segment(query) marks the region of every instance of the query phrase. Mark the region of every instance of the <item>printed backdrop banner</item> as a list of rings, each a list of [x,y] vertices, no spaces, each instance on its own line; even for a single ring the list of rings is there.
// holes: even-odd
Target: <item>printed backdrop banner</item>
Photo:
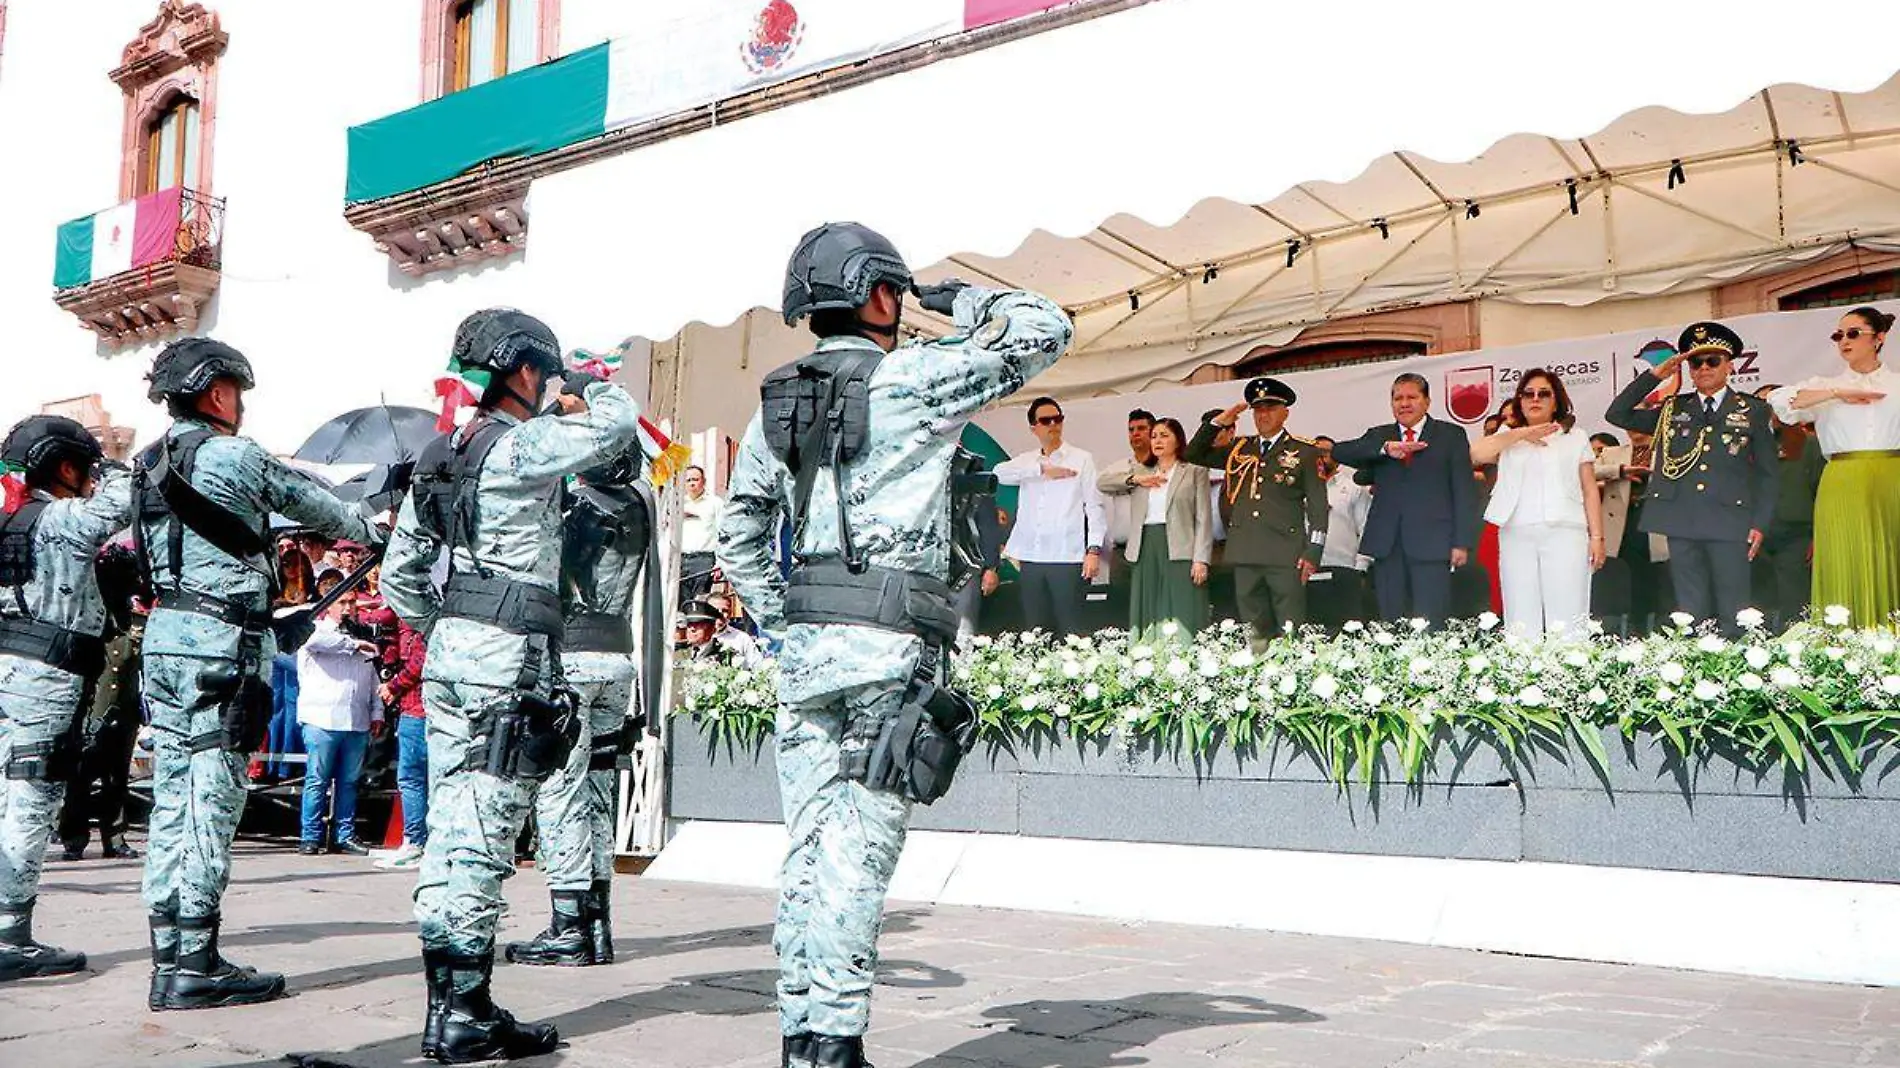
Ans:
[[[964,0],[697,0],[693,3],[647,3],[638,7],[640,25],[614,41],[605,120],[608,129],[663,117],[779,82],[955,33],[964,29]]]
[[[1287,427],[1295,434],[1348,439],[1390,419],[1389,386],[1394,376],[1407,371],[1423,375],[1431,387],[1432,417],[1452,419],[1479,437],[1483,420],[1510,399],[1524,371],[1541,367],[1557,371],[1569,392],[1582,430],[1608,430],[1626,438],[1602,418],[1614,397],[1646,364],[1644,354],[1659,345],[1672,349],[1686,322],[1666,328],[1279,375],[1299,394]],[[1793,384],[1811,376],[1837,373],[1843,366],[1829,337],[1846,308],[1823,308],[1804,311],[1760,314],[1722,320],[1744,339],[1746,347],[1731,379],[1731,387],[1751,392],[1763,386]],[[1137,407],[1178,419],[1192,436],[1204,411],[1239,403],[1245,382],[1235,381],[1065,402],[1065,441],[1091,451],[1103,465],[1127,456],[1126,414]],[[1013,455],[1035,446],[1026,421],[1027,401],[1037,394],[1034,381],[1019,397],[1025,403],[986,412],[975,421]],[[1900,300],[1875,304],[1887,312],[1900,312]],[[1239,422],[1243,433],[1254,432],[1245,414]]]

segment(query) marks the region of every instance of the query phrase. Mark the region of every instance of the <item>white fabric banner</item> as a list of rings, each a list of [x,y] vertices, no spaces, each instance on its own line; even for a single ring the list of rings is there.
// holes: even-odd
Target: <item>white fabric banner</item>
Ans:
[[[1627,434],[1608,425],[1603,416],[1615,396],[1645,367],[1643,349],[1658,341],[1673,347],[1686,322],[1664,328],[1279,375],[1299,396],[1287,426],[1294,434],[1349,439],[1391,419],[1388,396],[1391,379],[1404,372],[1423,374],[1431,388],[1433,418],[1453,419],[1480,437],[1484,419],[1509,399],[1524,371],[1541,367],[1557,371],[1570,395],[1580,429],[1593,433],[1607,429],[1626,441]],[[1823,308],[1796,312],[1768,313],[1722,320],[1743,338],[1746,348],[1731,378],[1731,388],[1752,392],[1764,386],[1793,384],[1811,376],[1839,373],[1843,366],[1829,337],[1846,308]],[[1203,412],[1240,402],[1245,382],[1233,381],[1076,401],[1066,404],[1065,440],[1090,451],[1103,467],[1127,456],[1126,414],[1136,407],[1179,420],[1192,436]],[[1023,403],[985,413],[975,421],[1013,455],[1035,446],[1026,421],[1027,404],[1038,392],[1034,381],[1018,397]],[[1900,300],[1875,303],[1886,312],[1900,313]],[[1241,431],[1254,432],[1249,418],[1242,415]]]
[[[628,30],[612,42],[605,122],[608,129],[660,118],[775,83],[961,31],[963,24],[963,0],[696,0],[692,4],[648,2],[640,5]]]
[[[137,216],[139,201],[132,200],[100,213],[94,218],[94,235],[91,278],[96,281],[131,269],[134,251]]]

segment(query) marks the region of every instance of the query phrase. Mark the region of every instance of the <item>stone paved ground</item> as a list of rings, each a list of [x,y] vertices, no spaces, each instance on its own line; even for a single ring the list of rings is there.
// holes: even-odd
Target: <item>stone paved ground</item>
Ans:
[[[871,1047],[878,1067],[1114,1068],[1118,1066],[1322,1066],[1326,1068],[1518,1068],[1653,1065],[1662,1068],[1825,1068],[1900,1064],[1900,990],[1804,984],[1344,940],[1201,928],[1126,924],[1005,911],[897,906],[889,917]],[[414,1050],[423,997],[408,897],[412,879],[347,857],[300,858],[275,847],[243,843],[228,904],[228,956],[287,972],[295,997],[256,1008],[152,1015],[142,1007],[147,971],[136,862],[50,863],[40,910],[43,935],[93,954],[90,975],[0,988],[0,1065],[16,1068],[116,1065],[259,1066],[292,1063],[360,1068],[418,1062]],[[767,893],[643,881],[623,876],[616,884],[619,965],[585,970],[498,969],[498,997],[520,1015],[556,1018],[570,1046],[528,1065],[770,1068],[776,1061]],[[544,921],[544,889],[531,871],[512,881],[504,938],[529,935]]]

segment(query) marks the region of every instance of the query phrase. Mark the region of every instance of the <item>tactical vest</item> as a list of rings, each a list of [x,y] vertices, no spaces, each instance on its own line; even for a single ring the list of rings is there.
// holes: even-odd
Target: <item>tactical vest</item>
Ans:
[[[240,603],[183,589],[183,539],[187,528],[226,555],[256,568],[267,580],[267,601],[274,598],[279,586],[275,568],[268,563],[271,544],[266,516],[254,528],[236,513],[205,496],[191,482],[199,449],[215,435],[209,430],[198,430],[160,440],[140,454],[134,466],[134,496],[138,512],[133,528],[135,552],[140,560],[141,584],[156,596],[160,607],[212,616],[232,625],[253,629],[268,625],[270,613]],[[170,519],[166,548],[170,585],[155,588],[152,558],[144,534],[146,527]]]
[[[480,564],[474,549],[477,531],[479,479],[483,463],[510,425],[483,412],[459,436],[455,431],[437,438],[424,448],[416,464],[412,493],[418,523],[450,553],[450,569],[440,615],[478,621],[514,634],[540,634],[558,642],[563,633],[562,609],[557,592],[491,573]],[[452,555],[458,547],[466,549],[471,559],[477,559],[473,572],[459,570]]]
[[[35,619],[26,602],[25,591],[36,575],[34,537],[49,501],[37,500],[26,501],[17,511],[0,521],[0,589],[9,589],[20,613],[19,617],[0,617],[0,653],[31,659],[83,677],[95,677],[104,669],[105,643],[101,637],[71,631]]]
[[[633,562],[633,580],[646,569],[648,553],[655,547],[653,513],[647,500],[631,488],[582,485],[571,491],[563,525],[562,568],[564,589],[571,600],[564,645],[566,651],[629,654],[634,648],[631,620],[623,613],[598,610],[607,599],[597,587],[597,570],[600,560],[610,549]]]
[[[950,585],[937,577],[869,565],[856,551],[846,512],[844,485],[847,466],[862,455],[870,436],[869,380],[883,354],[852,348],[837,352],[820,352],[771,373],[761,385],[761,425],[769,449],[789,469],[794,481],[791,509],[793,566],[788,577],[784,615],[788,623],[858,625],[913,634],[936,646],[954,642],[957,625]],[[839,554],[811,557],[801,551],[815,477],[822,467],[830,470],[835,485]]]

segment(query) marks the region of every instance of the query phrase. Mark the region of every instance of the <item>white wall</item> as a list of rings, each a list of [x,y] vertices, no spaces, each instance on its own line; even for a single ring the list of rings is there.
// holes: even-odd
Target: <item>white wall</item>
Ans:
[[[249,397],[246,430],[271,450],[291,451],[323,418],[382,400],[433,408],[432,379],[444,366],[455,326],[465,314],[495,303],[537,311],[536,294],[561,288],[549,273],[596,270],[596,262],[529,266],[522,259],[420,282],[402,277],[343,216],[347,128],[418,103],[421,0],[333,0],[321,6],[276,0],[226,0],[211,3],[231,41],[220,65],[212,186],[228,203],[221,288],[199,330],[244,350],[259,370],[259,386]],[[0,347],[9,371],[0,399],[0,420],[8,425],[52,400],[98,391],[113,419],[148,441],[166,425],[160,408],[146,401],[142,379],[159,345],[143,345],[106,355],[75,317],[55,306],[51,282],[57,224],[117,202],[123,95],[107,75],[138,30],[158,12],[158,0],[27,0],[9,5],[5,63],[0,68],[0,142],[10,149],[0,168],[0,201],[11,212],[0,268]],[[584,25],[589,8],[612,8],[615,0],[567,1],[563,18]],[[542,310],[559,335],[560,314]],[[629,385],[643,394],[644,374]]]

